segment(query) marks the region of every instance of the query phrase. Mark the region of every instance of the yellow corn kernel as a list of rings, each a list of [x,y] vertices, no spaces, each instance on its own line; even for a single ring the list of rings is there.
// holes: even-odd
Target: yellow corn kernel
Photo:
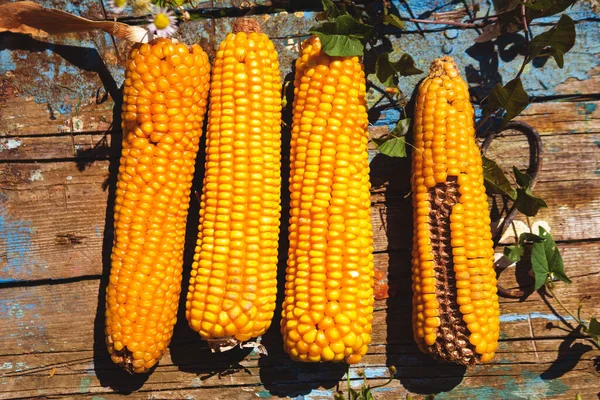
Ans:
[[[311,37],[303,43],[301,55],[296,63],[295,92],[290,157],[290,191],[291,195],[288,263],[286,282],[286,295],[283,307],[281,326],[285,349],[294,360],[315,362],[326,361],[344,361],[356,364],[366,352],[372,328],[373,296],[373,236],[370,218],[370,197],[365,74],[359,57],[329,57],[321,50],[321,43],[317,37]],[[295,337],[287,325],[296,320],[312,329],[298,341],[288,340]],[[309,357],[302,357],[305,348],[309,348]]]
[[[281,168],[281,86],[278,56],[273,44],[264,33],[238,31],[228,35],[220,45],[215,58],[211,84],[209,117],[207,134],[205,171],[200,210],[199,232],[186,304],[186,316],[190,326],[209,342],[210,347],[219,348],[260,336],[269,328],[275,310],[280,210]],[[298,325],[288,337],[298,342],[302,325]],[[211,322],[209,329],[198,330],[204,320]],[[213,294],[213,299],[204,298],[205,294]]]
[[[110,277],[106,295],[106,340],[111,359],[131,373],[144,373],[159,361],[170,341],[176,319],[181,287],[184,237],[191,183],[208,96],[210,67],[207,55],[199,45],[188,46],[166,39],[157,39],[147,44],[136,45],[131,52],[126,65],[123,108],[123,147],[118,176],[114,221],[115,235],[112,251]],[[171,75],[181,82],[168,87],[158,84]],[[184,63],[188,69],[173,69],[169,66],[176,59]],[[186,113],[185,123],[176,122],[176,116]],[[172,96],[173,103],[167,104],[162,97]],[[162,131],[161,124],[173,128]],[[173,86],[177,92],[169,92]]]
[[[493,244],[491,240],[490,220],[481,167],[481,155],[475,140],[473,120],[473,109],[470,103],[467,85],[461,77],[452,58],[443,57],[433,62],[428,75],[420,85],[416,103],[414,121],[414,140],[412,189],[414,209],[413,268],[413,305],[414,337],[422,350],[444,360],[465,364],[490,361],[497,346],[499,307],[496,294],[496,278],[493,267]],[[451,304],[450,311],[445,307],[440,309],[440,304]],[[458,325],[452,321],[462,320]]]

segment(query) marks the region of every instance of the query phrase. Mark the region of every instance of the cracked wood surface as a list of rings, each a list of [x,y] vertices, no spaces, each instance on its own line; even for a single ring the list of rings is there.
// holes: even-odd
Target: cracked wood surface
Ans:
[[[104,343],[103,326],[104,294],[112,235],[111,207],[107,199],[114,188],[120,138],[118,115],[113,100],[120,97],[123,58],[129,45],[121,41],[114,44],[108,35],[64,35],[48,43],[21,36],[0,34],[0,338],[0,398],[112,398],[223,399],[288,398],[299,400],[331,399],[335,388],[346,388],[345,367],[338,364],[304,365],[291,362],[283,352],[277,317],[262,340],[270,355],[262,358],[247,349],[214,355],[187,326],[181,309],[170,349],[150,376],[132,377],[119,371],[109,360]],[[466,368],[436,363],[413,345],[410,321],[410,268],[411,218],[409,161],[377,155],[373,148],[371,170],[376,273],[374,338],[364,362],[349,369],[352,387],[359,385],[361,369],[372,386],[386,382],[388,365],[396,365],[398,379],[374,392],[375,399],[403,399],[408,392],[415,398],[438,392],[436,399],[573,398],[577,392],[585,399],[598,397],[598,368],[600,352],[564,325],[574,322],[547,296],[532,292],[533,281],[523,265],[504,270],[498,279],[505,288],[524,288],[523,299],[501,299],[501,341],[497,357],[491,364]],[[579,299],[585,296],[584,318],[600,314],[600,266],[600,86],[600,36],[595,15],[581,3],[568,12],[577,22],[578,42],[561,71],[549,60],[543,68],[533,67],[525,74],[525,86],[537,100],[518,118],[536,128],[542,136],[545,156],[539,182],[534,191],[549,203],[535,219],[549,222],[573,284],[558,284],[556,292],[570,310],[576,311]],[[427,41],[409,24],[409,34],[391,37],[392,43],[413,55],[421,68],[447,49],[463,67],[477,97],[499,79],[509,79],[520,65],[519,57],[511,61],[504,53],[495,62],[489,48],[472,45],[477,32],[427,26]],[[211,0],[199,3],[199,13],[242,6],[266,13],[254,16],[274,40],[282,61],[282,76],[288,76],[300,40],[312,24],[316,9],[301,9],[286,1]],[[224,36],[234,18],[226,17],[184,23],[178,35],[181,40],[199,42],[210,51]],[[514,164],[523,169],[529,162],[525,139],[513,131],[493,142],[487,154],[507,170]],[[81,0],[77,6],[63,0],[43,0],[43,5],[61,8],[94,19],[112,18],[97,0]],[[372,111],[371,137],[384,135],[399,116],[396,112],[378,104]],[[192,198],[188,227],[184,283],[187,279],[196,233],[198,205]],[[407,17],[406,3],[417,16],[438,6],[431,1],[392,2]],[[199,154],[194,187],[200,189],[204,154]],[[409,95],[420,76],[400,82]],[[498,63],[497,71],[474,73],[487,63]],[[371,88],[368,102],[375,104],[381,95]],[[289,8],[289,13],[270,12],[269,5]],[[451,6],[439,6],[437,12],[449,11]]]

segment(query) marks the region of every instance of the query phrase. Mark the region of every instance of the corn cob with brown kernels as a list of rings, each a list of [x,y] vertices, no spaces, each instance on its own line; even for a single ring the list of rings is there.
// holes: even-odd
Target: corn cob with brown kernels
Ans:
[[[433,62],[428,75],[420,85],[415,109],[412,193],[414,212],[413,271],[413,324],[414,336],[421,350],[443,360],[463,364],[472,364],[492,360],[498,344],[499,330],[499,307],[494,266],[494,253],[487,199],[484,185],[481,154],[475,140],[473,111],[466,82],[460,76],[452,57],[443,57]]]

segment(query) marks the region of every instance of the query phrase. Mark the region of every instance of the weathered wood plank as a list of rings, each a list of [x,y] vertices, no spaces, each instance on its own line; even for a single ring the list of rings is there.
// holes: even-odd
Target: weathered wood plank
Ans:
[[[62,35],[51,39],[53,43],[42,42],[22,35],[0,34],[0,48],[7,52],[2,58],[2,96],[6,99],[0,107],[3,117],[0,123],[0,136],[41,133],[51,133],[81,129],[99,131],[106,129],[103,119],[110,120],[108,104],[96,105],[96,94],[107,92],[114,98],[120,98],[119,89],[123,80],[123,67],[128,45],[118,40],[115,48],[109,35],[82,34]],[[425,69],[432,58],[444,53],[436,50],[451,46],[450,53],[464,69],[465,74],[477,93],[481,93],[503,78],[507,79],[521,65],[518,57],[510,62],[499,61],[496,72],[489,70],[489,64],[496,65],[485,57],[494,57],[496,47],[467,50],[473,43],[475,32],[461,31],[458,37],[441,32],[428,33],[426,40],[416,33],[405,34],[393,40],[393,46],[414,55],[420,66]],[[523,78],[530,95],[540,96],[560,94],[597,93],[600,87],[598,75],[600,62],[595,54],[600,53],[600,37],[594,21],[577,24],[579,40],[569,57],[565,69],[559,71],[551,60],[543,68],[533,67]],[[263,20],[266,31],[272,35],[280,56],[283,77],[288,75],[298,51],[298,35],[305,33],[313,23],[314,13],[277,14],[255,17]],[[231,18],[213,20],[192,21],[182,25],[177,37],[187,42],[199,42],[211,53],[230,26]],[[401,84],[407,94],[412,93],[421,75],[402,79]],[[570,86],[561,83],[568,79],[584,80],[590,78],[585,84]],[[382,96],[373,90],[369,97],[372,104]],[[393,124],[383,114],[380,124]],[[296,32],[287,37],[284,33],[293,28]],[[473,73],[481,67],[484,71],[482,76]],[[393,112],[391,118],[398,118]],[[63,2],[57,2],[68,8]],[[497,71],[503,71],[502,77]],[[378,81],[371,75],[371,80]]]
[[[244,396],[241,386],[254,389],[250,394],[265,390],[274,395],[310,393],[310,389],[323,386],[328,390],[342,378],[345,367],[328,364],[307,366],[290,362],[280,348],[280,338],[275,327],[262,340],[270,352],[269,358],[260,358],[248,351],[234,351],[221,355],[211,355],[207,349],[182,321],[178,324],[170,351],[149,378],[126,377],[109,362],[103,342],[101,308],[97,311],[98,280],[92,280],[59,285],[3,289],[0,293],[0,335],[10,339],[0,344],[0,380],[3,396],[10,397],[65,394],[70,395],[111,393],[113,389],[130,390],[144,384],[141,393],[172,390],[171,395],[215,388],[230,389],[229,396]],[[437,364],[427,356],[420,354],[412,342],[410,328],[409,293],[403,293],[390,300],[395,310],[393,317],[385,313],[385,301],[378,302],[374,325],[373,344],[363,363],[351,369],[351,377],[357,378],[357,368],[364,368],[369,379],[380,379],[386,376],[386,365],[394,364],[398,367],[400,382],[408,391],[422,379],[455,379],[454,387],[460,383],[463,375],[471,390],[481,390],[490,384],[489,379],[495,376],[501,380],[525,378],[532,379],[555,378],[545,383],[561,386],[561,391],[553,393],[557,396],[585,387],[574,384],[559,383],[566,377],[577,377],[585,382],[593,380],[593,361],[600,353],[583,341],[567,338],[564,331],[555,329],[549,334],[545,324],[558,320],[539,299],[525,303],[502,303],[502,340],[497,359],[492,364],[463,370],[454,366]],[[595,297],[600,293],[599,274],[589,284],[590,294]],[[239,362],[243,369],[220,378],[210,371],[233,371]],[[576,307],[576,299],[568,299],[565,303],[568,308]],[[402,389],[399,385],[391,387],[396,396]],[[53,378],[47,378],[54,369]]]
[[[93,279],[70,283],[26,287],[3,288],[0,294],[0,318],[2,322],[0,329],[2,336],[9,339],[0,343],[0,354],[23,354],[33,352],[78,351],[89,349],[93,341],[93,327],[103,326],[103,319],[95,321],[96,310],[102,310],[98,306],[99,280]],[[562,329],[547,329],[547,322],[559,323],[561,317],[554,315],[538,294],[534,293],[524,302],[512,299],[503,300],[501,304],[502,339],[564,338],[566,334]],[[387,300],[377,301],[375,305],[373,344],[393,344],[404,345],[412,343],[412,333],[410,329],[410,291],[406,290]],[[587,318],[594,310],[594,299],[600,295],[600,271],[579,280],[571,286],[557,285],[556,292],[568,309],[576,310],[580,296],[591,295],[593,300],[588,301],[583,315]],[[179,322],[181,339],[187,341],[197,341],[185,325],[185,317]],[[267,347],[273,346],[272,335],[280,335],[275,331],[266,335]],[[392,311],[393,315],[386,313],[387,306]],[[402,288],[411,286],[402,281]],[[269,349],[277,354],[279,350]],[[568,317],[563,317],[568,321],[573,321]],[[65,330],[66,325],[71,329]]]
[[[519,120],[532,124],[543,135],[544,159],[541,181],[557,181],[579,179],[600,179],[600,110],[597,106],[599,102],[573,103],[554,102],[537,104],[539,111],[527,115]],[[0,139],[0,161],[34,161],[59,159],[64,160],[79,160],[80,163],[106,159],[111,155],[111,135],[103,131],[97,131],[89,133],[72,130],[70,134],[62,134],[41,136],[12,136],[8,138]],[[520,134],[512,134],[508,131],[504,138],[496,139],[489,150],[488,156],[510,169],[512,165],[527,166],[529,154],[526,138]],[[387,128],[374,127],[370,130],[373,137],[387,133]],[[83,118],[75,119],[76,124],[83,124]],[[86,122],[92,120],[91,127],[96,118],[91,116]],[[286,155],[290,150],[286,148],[282,150]],[[554,109],[553,114],[547,113],[548,109]],[[566,130],[570,123],[573,129]]]
[[[4,195],[0,204],[0,214],[5,222],[3,228],[5,233],[0,238],[0,258],[8,260],[0,269],[3,279],[12,281],[46,279],[56,279],[77,276],[99,274],[108,201],[108,162],[96,162],[88,166],[70,162],[31,164],[0,164],[0,174],[3,178]],[[542,182],[536,188],[536,193],[547,200],[549,208],[541,210],[536,220],[545,220],[552,228],[555,240],[588,240],[600,238],[600,184],[599,180],[583,181]],[[388,193],[374,193],[373,199],[379,202],[372,205],[372,220],[374,228],[374,245],[377,252],[405,250],[410,248],[412,231],[410,197],[404,198],[397,193],[408,193],[410,189],[402,184],[397,187],[386,187],[393,194],[390,198]],[[192,249],[195,242],[195,223],[190,223],[188,235],[188,248]],[[192,199],[191,221],[195,220],[197,213],[196,200]]]

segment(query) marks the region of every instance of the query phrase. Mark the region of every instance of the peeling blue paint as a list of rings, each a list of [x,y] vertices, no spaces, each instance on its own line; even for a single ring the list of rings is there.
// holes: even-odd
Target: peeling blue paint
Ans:
[[[16,65],[12,57],[12,53],[8,51],[0,51],[0,70],[4,72],[10,71],[14,71],[16,69]]]
[[[10,362],[4,362],[4,363],[0,365],[0,370],[12,370],[13,368],[13,364]]]
[[[518,400],[550,398],[555,398],[568,390],[568,386],[563,383],[560,379],[545,381],[537,374],[530,371],[522,371],[519,377],[516,379],[508,377],[498,377],[503,383],[503,387],[485,386],[475,387],[462,384],[450,392],[436,394],[435,399],[438,400],[450,399],[481,400],[511,399]]]
[[[6,195],[0,193],[0,264],[4,266],[0,270],[0,282],[10,282],[14,279],[6,277],[12,272],[28,271],[30,274],[32,269],[27,267],[35,263],[28,257],[31,252],[31,223],[27,221],[15,220],[8,215],[5,204],[7,201]]]
[[[365,367],[356,369],[354,368],[349,371],[350,377],[352,379],[363,379],[358,373],[361,369],[364,376],[368,379],[374,379],[389,378],[389,369],[386,367],[375,367],[363,366]]]
[[[500,322],[516,322],[527,321],[531,318],[532,319],[544,319],[550,321],[559,321],[562,319],[557,316],[553,314],[547,313],[533,312],[529,314],[518,314],[512,313],[508,314],[504,314],[500,316]],[[569,316],[565,316],[561,318],[568,321],[573,321],[573,318]]]
[[[90,377],[83,377],[82,379],[81,377],[80,383],[78,389],[79,393],[87,393],[89,390],[89,386],[90,386],[92,381]]]
[[[381,387],[377,388],[371,389],[371,392],[374,393],[378,393],[393,392],[397,390],[396,388],[388,387]]]
[[[597,108],[597,104],[595,103],[587,103],[584,105],[585,113],[588,114],[592,114]]]
[[[270,393],[266,390],[264,388],[257,392],[255,392],[255,395],[259,398],[270,398],[272,397]]]
[[[7,299],[5,300],[0,300],[0,318],[12,318],[20,319],[25,316],[25,310],[32,310],[37,306],[34,304],[27,304],[23,305],[18,299]]]
[[[298,396],[295,400],[322,400],[326,399],[328,400],[334,397],[334,391],[332,390],[325,390],[313,389],[310,393],[303,396],[302,397]]]

